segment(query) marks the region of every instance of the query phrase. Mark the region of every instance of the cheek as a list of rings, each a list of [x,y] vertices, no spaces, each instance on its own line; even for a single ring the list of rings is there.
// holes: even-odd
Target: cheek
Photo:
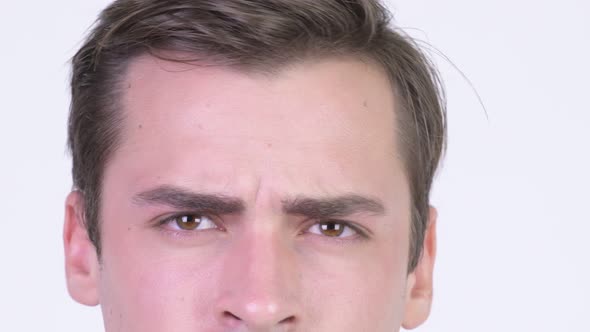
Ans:
[[[109,205],[105,202],[103,213],[103,223],[101,227],[102,258],[100,299],[106,325],[113,326],[112,330],[134,331],[165,331],[172,327],[179,331],[184,330],[179,325],[194,322],[194,317],[211,316],[203,311],[210,310],[200,299],[214,298],[210,293],[216,288],[213,284],[215,263],[212,259],[215,255],[214,248],[188,248],[184,250],[174,250],[164,242],[156,230],[134,221],[137,217],[127,207],[113,204]]]
[[[212,292],[215,288],[211,275],[213,267],[202,261],[195,259],[196,253],[170,257],[165,259],[152,257],[148,254],[126,251],[124,255],[115,255],[109,250],[105,250],[103,258],[103,267],[101,273],[101,303],[104,312],[108,312],[112,316],[110,325],[119,325],[130,331],[163,331],[172,327],[182,330],[178,324],[187,324],[194,321],[194,317],[210,317],[210,313],[205,311],[211,310],[202,299],[210,299],[215,296]]]
[[[404,300],[407,276],[406,277],[407,250],[403,250],[405,246],[397,248],[390,252],[384,253],[372,270],[370,276],[374,276],[367,279],[367,284],[370,301],[368,305],[376,318],[383,317],[383,320],[375,323],[379,324],[375,331],[380,331],[393,326],[400,326],[403,315],[405,301]]]
[[[406,278],[405,264],[407,263],[405,246],[408,242],[398,241],[394,238],[382,244],[368,247],[358,251],[351,250],[350,255],[339,257],[305,258],[302,266],[304,271],[303,277],[304,283],[302,289],[309,298],[303,300],[309,307],[322,312],[320,319],[330,323],[332,328],[339,326],[341,331],[392,331],[395,326],[400,326],[403,315]]]
[[[407,276],[406,267],[409,241],[407,234],[402,227],[393,227],[398,229],[388,233],[388,237],[379,241],[374,253],[368,256],[364,265],[355,271],[357,280],[361,281],[359,288],[363,289],[363,294],[359,294],[366,317],[370,318],[375,326],[374,331],[388,331],[393,326],[399,326],[403,317]],[[405,226],[401,224],[397,226]]]

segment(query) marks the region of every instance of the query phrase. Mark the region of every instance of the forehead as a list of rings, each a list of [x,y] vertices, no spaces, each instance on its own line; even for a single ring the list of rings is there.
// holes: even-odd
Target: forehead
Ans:
[[[190,123],[241,118],[258,122],[278,121],[280,126],[285,120],[297,121],[303,124],[325,118],[331,119],[321,125],[327,129],[344,126],[348,129],[371,129],[375,132],[382,130],[392,133],[394,122],[394,111],[392,90],[384,72],[376,65],[351,58],[327,58],[295,63],[271,74],[253,71],[247,72],[228,67],[204,64],[200,65],[169,62],[149,56],[141,56],[130,64],[125,80],[126,91],[124,101],[124,107],[129,118],[137,120],[141,118],[147,120],[163,117],[167,120],[174,118],[181,121],[192,119]],[[289,131],[298,137],[302,138],[299,132]],[[365,131],[364,136],[371,134]]]
[[[121,148],[115,153],[114,162],[124,166],[124,161],[133,158],[135,166],[134,178],[139,182],[154,178],[154,174],[172,181],[187,181],[187,177],[198,178],[201,186],[204,182],[225,183],[233,176],[270,177],[272,173],[279,177],[304,177],[310,182],[300,186],[321,185],[322,181],[340,185],[339,190],[344,191],[379,185],[379,180],[367,177],[400,171],[395,129],[394,99],[387,76],[375,65],[352,59],[329,59],[303,62],[289,66],[272,75],[249,73],[222,66],[201,66],[168,62],[148,56],[142,56],[132,62],[125,77],[123,107],[125,116]]]

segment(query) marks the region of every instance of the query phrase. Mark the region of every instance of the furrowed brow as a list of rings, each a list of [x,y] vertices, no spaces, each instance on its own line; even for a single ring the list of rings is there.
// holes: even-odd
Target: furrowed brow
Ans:
[[[137,194],[133,198],[133,202],[138,205],[165,205],[176,209],[183,210],[200,211],[218,214],[231,214],[240,213],[245,210],[245,204],[241,199],[218,194],[213,194],[192,192],[183,188],[168,185],[164,185]]]
[[[292,200],[287,200],[283,201],[283,212],[287,214],[298,215],[302,215],[312,219],[323,219],[344,217],[358,213],[369,213],[373,215],[383,215],[385,211],[384,205],[377,199],[353,194],[329,198],[318,198],[298,197]]]

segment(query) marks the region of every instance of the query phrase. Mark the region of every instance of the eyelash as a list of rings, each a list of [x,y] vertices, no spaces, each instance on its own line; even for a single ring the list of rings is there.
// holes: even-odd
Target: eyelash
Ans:
[[[199,229],[189,230],[175,229],[177,230],[166,229],[164,226],[175,222],[175,219],[185,216],[198,216],[207,217],[216,227],[210,229],[224,229],[218,225],[220,223],[214,220],[218,218],[201,213],[178,213],[161,219],[157,222],[157,226],[163,231],[176,237],[185,236],[196,236],[200,234]],[[332,241],[341,242],[349,242],[359,240],[367,239],[368,237],[367,233],[353,223],[344,220],[334,219],[325,219],[327,220],[315,221],[304,229],[307,231],[316,225],[320,225],[326,223],[334,223],[342,225],[345,229],[347,228],[351,230],[356,234],[346,237],[333,237],[318,235],[320,234],[311,233],[328,239]],[[209,229],[201,230],[201,232],[208,230]]]

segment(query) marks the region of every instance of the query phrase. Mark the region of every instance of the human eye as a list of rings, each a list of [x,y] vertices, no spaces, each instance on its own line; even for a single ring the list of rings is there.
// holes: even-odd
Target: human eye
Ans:
[[[345,221],[335,220],[326,220],[315,223],[307,230],[311,233],[331,238],[340,239],[352,239],[360,237],[366,237],[366,235],[358,228],[350,223]]]
[[[218,228],[218,227],[211,218],[203,214],[189,213],[182,213],[167,217],[158,222],[159,226],[167,230],[177,232],[186,232],[202,230],[214,228]]]

